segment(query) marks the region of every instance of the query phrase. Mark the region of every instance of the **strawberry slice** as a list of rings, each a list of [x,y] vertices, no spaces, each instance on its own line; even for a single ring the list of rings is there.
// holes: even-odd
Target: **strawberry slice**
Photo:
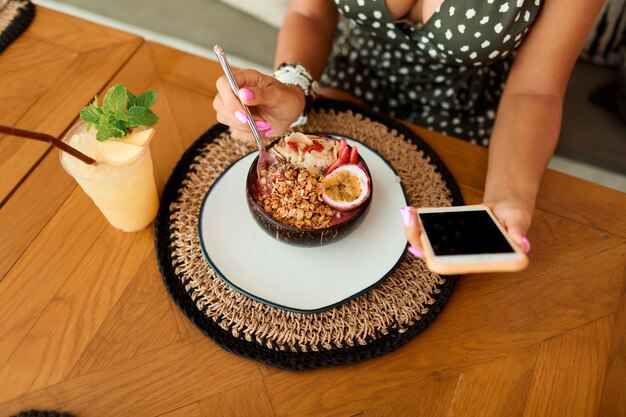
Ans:
[[[348,163],[350,159],[350,150],[349,146],[346,146],[340,153],[338,158],[341,162],[342,165]]]
[[[312,150],[314,150],[320,152],[323,150],[324,150],[324,146],[319,142],[315,140],[313,140]]]
[[[298,152],[299,150],[297,144],[294,142],[290,142],[292,141],[288,142],[287,143],[291,149],[295,152]]]
[[[350,164],[357,164],[358,160],[359,160],[358,151],[356,147],[352,147],[349,160]]]
[[[342,151],[346,148],[348,147],[347,140],[344,138],[343,137],[340,141],[340,144],[338,154],[341,155]]]

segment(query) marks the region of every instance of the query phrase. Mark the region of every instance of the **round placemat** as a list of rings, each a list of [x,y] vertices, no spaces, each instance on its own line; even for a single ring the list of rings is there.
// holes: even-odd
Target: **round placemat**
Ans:
[[[22,33],[23,33],[33,20],[35,13],[35,6],[28,0],[0,0],[0,53],[14,40]]]
[[[429,271],[422,260],[406,255],[394,272],[378,286],[364,294],[332,309],[317,314],[302,314],[275,308],[252,299],[228,286],[210,267],[203,256],[199,241],[198,218],[204,196],[221,173],[241,157],[255,150],[255,145],[231,138],[225,125],[216,125],[199,138],[182,156],[165,187],[155,225],[155,241],[159,266],[166,288],[183,313],[205,334],[226,350],[282,369],[301,370],[357,362],[390,352],[410,340],[435,319],[450,296],[457,277],[437,275]],[[375,150],[391,164],[401,178],[409,204],[417,206],[446,206],[463,204],[462,196],[456,183],[443,163],[421,138],[399,123],[351,104],[330,100],[319,100],[309,116],[309,122],[299,130],[336,133],[357,139]],[[389,216],[400,216],[399,211]]]

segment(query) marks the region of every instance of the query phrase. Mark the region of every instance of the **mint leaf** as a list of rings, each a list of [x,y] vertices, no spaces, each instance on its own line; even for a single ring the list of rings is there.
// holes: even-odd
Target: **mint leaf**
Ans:
[[[127,89],[127,94],[128,100],[126,104],[126,108],[127,110],[131,107],[135,105],[136,100],[136,96],[129,91]]]
[[[105,141],[113,137],[116,138],[121,138],[125,135],[124,134],[123,132],[117,129],[111,128],[100,128],[97,132],[96,137],[98,141]]]
[[[101,136],[97,136],[98,140],[105,140],[112,137],[121,138],[128,132],[126,122],[118,120],[111,114],[105,111],[105,113],[101,119],[97,127],[98,132],[102,131],[105,132]],[[107,137],[104,139],[99,138],[106,136]]]
[[[126,108],[126,104],[128,96],[126,89],[123,84],[117,84],[108,90],[103,100],[103,108],[113,113],[121,112]]]
[[[157,91],[151,90],[150,91],[146,91],[142,93],[138,96],[136,98],[135,105],[138,106],[148,108],[155,104],[156,102],[157,95]]]
[[[104,113],[102,109],[92,106],[94,105],[90,105],[83,108],[80,112],[80,117],[84,122],[85,120],[87,131],[91,125],[98,125],[100,120]]]
[[[126,112],[118,112],[113,115],[113,117],[116,119],[127,123],[128,117]]]
[[[153,126],[158,120],[158,116],[148,108],[156,103],[157,91],[147,91],[137,96],[128,91],[123,84],[116,84],[107,91],[100,107],[99,108],[97,95],[92,102],[80,111],[80,116],[88,129],[93,125],[97,130],[97,138],[100,142],[111,138],[123,138],[131,128],[142,126]]]
[[[120,120],[116,118],[114,116],[109,119],[109,127],[113,128],[118,131],[121,132],[121,136],[113,136],[116,137],[122,137],[128,133],[128,126],[126,120]]]
[[[138,106],[133,106],[128,110],[127,115],[128,119],[128,123],[130,127],[146,126],[152,126],[159,120],[155,113],[151,110],[147,108]]]

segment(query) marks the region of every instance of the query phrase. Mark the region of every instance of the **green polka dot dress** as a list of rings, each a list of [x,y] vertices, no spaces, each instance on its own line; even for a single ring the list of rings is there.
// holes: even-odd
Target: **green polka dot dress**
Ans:
[[[540,10],[542,0],[445,0],[425,24],[417,25],[392,20],[387,11],[384,0],[334,0],[339,11],[347,20],[347,24],[338,35],[327,67],[320,81],[322,85],[343,89],[351,92],[377,111],[450,135],[487,146],[494,122],[496,109],[511,65],[515,49],[520,45]]]

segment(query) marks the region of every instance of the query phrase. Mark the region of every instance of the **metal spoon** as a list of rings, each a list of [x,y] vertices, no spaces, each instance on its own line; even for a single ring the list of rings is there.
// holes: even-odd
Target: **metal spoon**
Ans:
[[[59,148],[63,151],[89,165],[95,165],[99,162],[95,160],[67,144],[51,135],[15,128],[13,127],[0,125],[0,133],[37,140],[49,143]]]
[[[268,166],[274,163],[274,159],[266,150],[260,134],[255,124],[252,114],[247,106],[239,100],[238,91],[239,93],[239,87],[235,79],[225,55],[225,53],[219,45],[215,45],[213,49],[217,57],[228,80],[233,92],[244,108],[247,114],[247,122],[257,143],[259,150],[259,158],[257,166],[257,173],[260,180],[260,172],[259,167],[262,165]]]

